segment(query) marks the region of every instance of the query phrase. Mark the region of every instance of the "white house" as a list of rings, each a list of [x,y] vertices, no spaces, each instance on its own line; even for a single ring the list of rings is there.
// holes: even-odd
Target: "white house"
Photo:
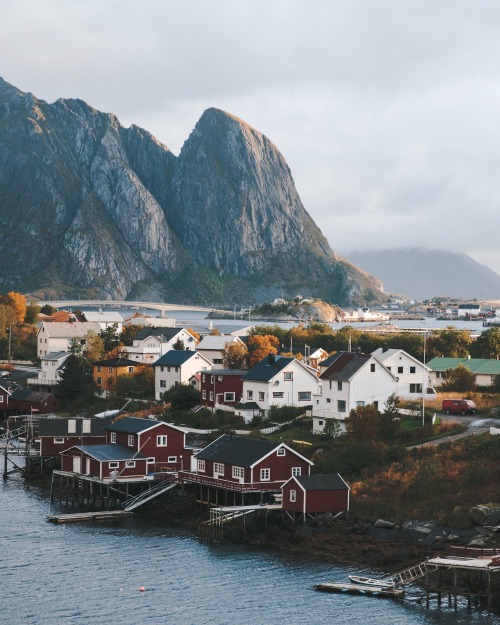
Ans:
[[[116,311],[102,311],[100,308],[99,311],[83,311],[82,314],[86,321],[91,322],[99,322],[101,330],[105,330],[106,328],[116,324],[116,333],[121,333],[123,328],[124,320],[121,314]]]
[[[125,324],[134,325],[148,327],[176,327],[176,321],[174,318],[160,317],[155,317],[144,314],[135,313],[132,317],[125,320]]]
[[[30,389],[41,392],[52,392],[55,385],[57,385],[60,380],[60,374],[63,368],[66,360],[71,353],[66,351],[64,352],[53,352],[41,357],[41,363],[36,377],[28,377],[27,382]]]
[[[340,351],[335,354],[329,367],[319,375],[320,392],[313,397],[313,432],[322,433],[327,419],[332,418],[343,420],[348,417],[350,410],[354,409],[359,406],[374,404],[376,408],[383,409],[388,397],[392,394],[397,392],[397,383],[396,376],[371,355]]]
[[[223,365],[223,357],[226,344],[231,343],[236,343],[245,348],[245,344],[239,337],[235,336],[213,335],[209,335],[202,339],[196,348],[197,352],[201,354],[215,365]]]
[[[429,387],[429,367],[425,365],[409,354],[400,349],[390,349],[383,347],[375,350],[372,354],[375,358],[397,377],[397,393],[401,398],[408,399],[413,399],[422,398],[422,391],[424,382],[427,396],[435,394],[434,390]]]
[[[168,351],[174,349],[174,345],[179,341],[183,342],[185,350],[193,352],[196,348],[196,340],[193,335],[183,328],[162,327],[156,328],[146,327],[139,331],[134,337],[132,346],[125,346],[121,351],[128,359],[147,364],[152,364]]]
[[[478,304],[460,304],[457,309],[457,313],[459,317],[464,317],[478,315],[481,313],[481,306]]]
[[[37,335],[37,356],[41,359],[42,357],[54,352],[69,352],[71,349],[72,340],[77,339],[83,346],[85,342],[85,336],[90,330],[98,334],[102,331],[99,322],[66,322],[58,323],[42,322],[39,327]]]
[[[168,351],[154,363],[155,373],[155,398],[160,399],[162,394],[174,385],[185,384],[189,384],[192,377],[195,373],[211,370],[213,367],[212,363],[202,355],[194,351],[180,350],[173,349]]]
[[[295,358],[269,355],[258,363],[242,377],[243,383],[243,396],[239,412],[244,416],[245,404],[256,404],[259,411],[266,412],[272,406],[304,406],[311,405],[313,394],[318,392],[318,379],[314,372]]]

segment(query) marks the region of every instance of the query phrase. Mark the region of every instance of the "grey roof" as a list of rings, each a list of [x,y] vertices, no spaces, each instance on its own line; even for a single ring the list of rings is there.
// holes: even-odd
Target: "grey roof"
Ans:
[[[82,430],[84,421],[89,421],[89,419],[75,419],[76,423],[76,433],[68,433],[68,423],[69,419],[63,418],[44,418],[39,420],[39,435],[42,436],[99,436],[105,436],[105,427],[109,421],[102,419],[90,419],[90,433],[83,433]]]
[[[319,377],[323,380],[328,380],[347,381],[351,379],[353,375],[365,365],[373,356],[365,354],[360,354],[353,352],[337,352],[335,359],[323,373]]]
[[[144,459],[148,457],[124,445],[118,444],[99,444],[95,445],[81,445],[73,446],[72,449],[77,449],[99,461],[113,461],[137,459]]]
[[[160,327],[145,327],[136,334],[133,338],[133,340],[142,340],[151,336],[158,338],[162,342],[168,342],[180,333],[184,328]]]
[[[14,400],[21,401],[28,401],[32,402],[39,403],[45,400],[50,397],[52,397],[52,393],[41,392],[33,391],[29,389],[20,389],[20,388],[13,391],[10,397],[10,401]]]
[[[243,380],[268,381],[273,378],[289,364],[296,359],[293,357],[268,356],[255,365],[255,366],[242,377]]]
[[[336,359],[338,357],[338,353],[336,353],[323,360],[320,364],[321,368],[329,367]]]
[[[113,359],[102,360],[91,363],[95,366],[121,367],[134,366],[138,366],[143,364],[126,358],[111,358]]]
[[[180,366],[186,362],[197,353],[193,351],[183,350],[178,350],[172,349],[158,359],[154,364],[156,366]]]
[[[87,321],[92,321],[102,323],[123,323],[124,321],[123,316],[119,312],[115,311],[83,311],[83,315]]]
[[[211,460],[223,463],[245,467],[249,467],[281,445],[281,443],[235,436],[224,434],[206,447],[197,454],[196,458],[202,460]]]
[[[97,322],[43,322],[43,325],[46,335],[53,338],[84,338],[87,333],[91,330],[99,334],[101,331],[101,325]]]
[[[255,402],[246,402],[242,403],[240,402],[236,404],[235,403],[235,407],[241,410],[260,410],[260,406]]]
[[[306,491],[323,490],[348,490],[349,486],[345,482],[338,473],[337,474],[321,475],[297,476],[295,478]]]
[[[126,417],[106,426],[106,429],[116,432],[133,433],[137,434],[163,423],[155,419],[147,419],[131,417]]]
[[[197,350],[224,350],[227,343],[232,343],[236,342],[241,345],[239,338],[235,336],[221,335],[209,335],[204,337],[197,346]]]
[[[59,360],[63,358],[67,358],[70,354],[70,352],[65,351],[62,351],[58,352],[52,352],[44,356],[40,356],[40,360],[49,360],[47,361],[55,360]]]
[[[210,375],[229,375],[242,376],[246,374],[247,370],[236,369],[224,368],[217,368],[219,369],[214,369],[210,370]]]

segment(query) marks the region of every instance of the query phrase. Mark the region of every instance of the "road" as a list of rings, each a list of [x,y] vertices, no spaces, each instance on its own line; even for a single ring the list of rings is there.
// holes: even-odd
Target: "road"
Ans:
[[[460,415],[447,415],[438,413],[437,415],[440,420],[444,422],[457,422],[468,426],[465,432],[451,436],[443,437],[424,443],[408,447],[408,449],[414,449],[429,445],[436,446],[440,444],[460,439],[465,437],[489,432],[490,427],[500,428],[500,417],[489,417],[487,418],[477,415],[464,416]]]

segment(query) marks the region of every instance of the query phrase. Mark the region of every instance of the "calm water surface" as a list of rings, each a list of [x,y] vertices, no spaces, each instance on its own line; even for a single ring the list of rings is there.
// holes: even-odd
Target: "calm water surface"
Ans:
[[[500,618],[486,613],[468,612],[463,608],[456,614],[448,608],[427,610],[413,601],[397,602],[372,598],[317,593],[310,588],[321,581],[346,580],[350,571],[372,573],[359,567],[333,568],[325,563],[306,561],[291,556],[226,545],[201,544],[192,534],[138,519],[79,525],[55,525],[45,522],[49,510],[47,490],[26,482],[19,476],[12,476],[5,482],[0,482],[0,623],[12,625],[108,625],[159,625],[167,623],[186,625],[263,625],[268,623],[317,625],[330,623],[347,624],[415,625],[430,624],[456,625],[500,623]]]

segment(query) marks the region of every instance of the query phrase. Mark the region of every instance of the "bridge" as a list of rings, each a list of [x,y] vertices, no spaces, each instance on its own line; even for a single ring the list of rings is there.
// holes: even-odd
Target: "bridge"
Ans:
[[[87,307],[110,308],[139,308],[157,310],[163,313],[169,311],[182,309],[183,310],[192,310],[210,312],[214,309],[205,307],[188,305],[170,304],[154,302],[133,301],[113,300],[67,300],[42,300],[38,301],[38,306],[50,305],[56,308],[76,308]]]

